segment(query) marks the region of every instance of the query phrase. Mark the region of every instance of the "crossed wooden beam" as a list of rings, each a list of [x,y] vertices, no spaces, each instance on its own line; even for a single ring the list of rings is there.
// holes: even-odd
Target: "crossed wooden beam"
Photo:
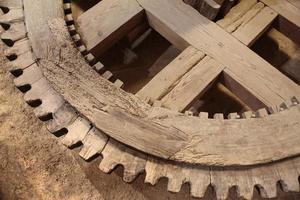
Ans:
[[[149,2],[140,0],[118,1],[107,1],[103,0],[78,18],[78,28],[89,51],[95,52],[101,49],[105,50],[125,35],[142,20],[145,12],[151,26],[179,49],[184,50],[181,55],[168,66],[137,94],[144,99],[149,98],[153,101],[162,99],[162,104],[166,107],[179,111],[186,109],[195,98],[199,96],[216,77],[223,73],[230,88],[248,104],[254,110],[267,106],[274,106],[296,94],[299,94],[299,87],[276,69],[246,47],[252,45],[257,38],[264,32],[278,15],[273,9],[288,13],[287,17],[298,26],[299,24],[299,15],[295,9],[283,8],[283,2],[261,1],[274,8],[265,7],[260,3],[249,18],[254,17],[246,26],[240,28],[231,35],[225,31],[221,27],[202,16],[195,10],[181,1],[153,1]],[[174,82],[162,82],[171,70],[176,81],[196,64],[193,73],[187,76],[169,94],[165,94]],[[257,1],[243,1],[244,6],[254,6]],[[202,75],[201,79],[197,78],[200,73]]]

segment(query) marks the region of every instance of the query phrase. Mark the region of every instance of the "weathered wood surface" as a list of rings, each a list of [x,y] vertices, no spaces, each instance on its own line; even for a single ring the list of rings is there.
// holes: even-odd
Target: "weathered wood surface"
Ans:
[[[110,136],[123,143],[150,154],[165,158],[186,162],[197,163],[208,165],[251,165],[261,163],[265,163],[299,154],[300,148],[298,144],[300,140],[299,132],[300,107],[295,106],[287,111],[281,112],[262,119],[236,120],[217,120],[201,119],[194,117],[189,117],[164,109],[151,107],[131,94],[126,93],[94,73],[73,48],[67,34],[62,35],[63,23],[55,21],[49,24],[57,41],[51,41],[56,44],[58,48],[50,50],[62,52],[60,59],[52,60],[41,60],[40,64],[47,78],[62,95],[97,127]]]
[[[237,38],[243,43],[248,46],[251,46],[270,26],[277,16],[277,15],[278,14],[268,7],[265,7],[256,15],[249,21],[244,25],[241,25],[237,30],[233,32],[233,36]]]
[[[209,87],[209,86],[218,76],[223,70],[222,64],[218,63],[214,60],[208,56],[207,56],[202,60],[188,72],[180,79],[178,81],[172,90],[165,96],[161,100],[164,107],[170,108],[172,110],[182,112],[198,97],[204,93],[205,89]],[[179,67],[181,66],[176,66]]]
[[[30,42],[33,48],[34,52],[37,57],[44,57],[48,56],[48,49],[53,48],[52,44],[48,42],[51,41],[51,35],[49,35],[49,29],[47,25],[47,21],[51,19],[58,18],[64,18],[63,8],[62,7],[61,0],[24,0],[25,17],[25,21],[28,33],[28,37],[30,38]]]
[[[215,59],[233,72],[238,79],[237,80],[240,84],[266,105],[273,106],[295,95],[300,95],[300,88],[276,69],[253,52],[248,48],[218,26],[201,15],[184,3],[178,0],[174,1],[169,0],[165,1],[155,1],[137,0],[146,11],[148,18],[152,27],[162,34],[174,44],[183,44],[184,46],[188,43]]]
[[[145,86],[136,94],[139,98],[145,99],[149,98],[153,102],[160,99],[165,95],[174,87],[174,83],[179,79],[188,71],[198,63],[204,56],[204,54],[191,46],[186,49],[175,59],[168,65],[163,69]]]
[[[123,37],[127,33],[137,26],[143,19],[143,10],[135,0],[103,0],[78,17],[76,21],[78,28],[79,33],[82,35],[82,39],[84,42],[88,50],[92,52],[97,51],[97,53],[102,52],[106,50]]]
[[[297,3],[297,0],[296,1],[282,0],[259,0],[268,6],[273,9],[282,16],[288,20],[296,25],[296,26],[300,27],[300,15],[299,0]]]

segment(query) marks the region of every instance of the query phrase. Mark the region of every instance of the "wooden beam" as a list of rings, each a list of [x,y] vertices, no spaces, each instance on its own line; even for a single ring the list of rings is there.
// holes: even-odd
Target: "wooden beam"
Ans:
[[[61,0],[53,0],[49,1],[41,0],[24,0],[24,7],[27,7],[28,11],[30,8],[30,12],[25,12],[25,22],[28,33],[28,37],[30,38],[30,42],[36,57],[41,58],[49,57],[49,51],[46,49],[55,48],[53,44],[49,42],[53,36],[49,34],[49,28],[47,24],[48,20],[55,18],[60,18],[64,17],[63,10],[61,4]],[[18,2],[13,0],[12,2]],[[18,1],[21,2],[23,1]]]
[[[147,13],[148,19],[153,27],[155,29],[159,32],[163,32],[165,36],[172,35],[171,40],[178,39],[181,41],[185,41],[196,48],[204,52],[208,55],[215,59],[235,74],[242,86],[255,96],[266,105],[270,106],[274,106],[291,97],[300,94],[300,88],[295,83],[285,76],[272,66],[228,33],[212,22],[179,0],[173,1],[169,0],[161,1],[154,1],[138,0],[141,6],[143,6]],[[168,13],[163,9],[168,8]]]
[[[274,10],[282,16],[297,26],[300,27],[300,8],[295,6],[295,2],[294,4],[287,0],[259,0]],[[299,4],[300,3],[296,4],[299,5]]]
[[[87,47],[87,50],[95,54],[100,54],[106,50],[132,30],[136,26],[142,22],[144,18],[144,14],[143,10],[135,0],[101,0],[98,4],[94,6],[78,17],[77,21],[78,31],[81,35],[83,41]]]
[[[245,24],[241,26],[235,31],[231,34],[238,39],[243,43],[248,46],[250,46],[268,29],[277,16],[277,15],[278,14],[268,7],[265,7],[256,15],[249,21]]]
[[[150,98],[150,101],[153,102],[162,98],[165,94],[171,90],[175,82],[179,79],[196,64],[204,57],[204,54],[191,46],[186,49],[174,60],[162,70],[145,86],[139,91],[136,95],[142,99],[146,99]]]
[[[296,7],[300,9],[300,1],[298,0],[286,0],[295,6]]]
[[[259,2],[260,3],[254,4],[251,8],[250,6],[248,11],[244,9],[241,14],[240,11],[234,7],[225,17],[217,22],[217,24],[218,24],[228,32],[231,33],[235,31],[240,27],[245,25],[246,24],[260,12],[265,6],[263,3]],[[234,21],[232,21],[230,20],[232,15],[234,15],[237,11],[239,14],[239,18]],[[226,24],[221,22],[226,20],[229,19]]]
[[[213,59],[207,56],[202,60],[194,67],[180,79],[176,85],[162,100],[163,106],[171,109],[177,111],[181,112],[185,110],[192,102],[201,96],[208,87],[218,76],[222,72],[224,68],[221,64],[217,62]]]
[[[234,6],[226,16],[226,17],[218,21],[217,24],[224,28],[226,28],[232,24],[236,21],[237,21],[257,3],[257,0],[242,0],[235,6]]]

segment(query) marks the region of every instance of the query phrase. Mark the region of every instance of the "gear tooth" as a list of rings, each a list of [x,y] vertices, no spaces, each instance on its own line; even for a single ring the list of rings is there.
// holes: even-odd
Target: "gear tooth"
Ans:
[[[163,173],[162,169],[159,169],[160,165],[161,166],[157,160],[155,159],[148,159],[148,161],[146,163],[145,169],[146,173],[145,182],[150,184],[153,185],[157,184],[159,178],[163,177]]]
[[[240,119],[240,115],[239,117],[238,113],[231,113],[228,115],[228,119]]]
[[[43,94],[51,88],[51,87],[48,81],[47,81],[44,77],[39,80],[31,85],[31,89],[25,93],[24,98],[27,103],[40,99]]]
[[[209,115],[207,112],[200,112],[199,115],[200,118],[203,119],[208,119]]]
[[[257,118],[261,118],[269,116],[268,115],[268,111],[264,108],[260,109],[255,113],[257,114],[255,114]]]
[[[103,158],[99,166],[100,170],[104,172],[105,173],[110,173],[119,163],[115,160],[117,155],[123,150],[117,149],[119,148],[115,146],[115,142],[113,140],[109,140],[107,144],[103,150],[102,153]]]
[[[183,182],[183,181],[178,174],[173,175],[175,176],[169,177],[168,178],[168,183],[167,190],[171,192],[178,193],[181,189]]]
[[[196,181],[191,182],[190,185],[191,189],[191,193],[192,197],[199,198],[203,198],[207,189],[207,185],[201,183],[201,182],[194,180]]]
[[[68,28],[68,30],[71,36],[76,34],[76,30],[75,25],[69,25]]]
[[[83,45],[81,45],[77,47],[78,51],[83,55],[86,55],[87,54],[87,50],[85,46]]]
[[[0,16],[0,23],[8,24],[20,21],[24,21],[24,18],[23,9],[19,8],[14,8],[10,9],[8,13],[5,14]]]
[[[36,65],[38,64],[34,64],[28,67],[29,68],[24,69],[22,75],[14,79],[14,84],[18,87],[20,87],[26,85],[31,85],[43,77],[43,75],[41,69]]]
[[[99,166],[100,170],[104,172],[105,173],[110,173],[117,165],[117,163],[113,160],[109,158],[105,157],[104,156]]]
[[[216,171],[212,172],[211,184],[214,188],[216,193],[217,199],[225,200],[228,194],[231,182],[232,181],[230,176],[224,171]]]
[[[71,12],[71,3],[64,3],[63,5],[63,9],[67,12]]]
[[[185,111],[185,115],[188,116],[194,116],[194,113],[192,111],[188,110],[189,111]]]
[[[39,118],[41,118],[46,117],[46,116],[55,112],[65,103],[63,99],[55,90],[51,88],[39,98],[42,102],[42,103],[40,106],[36,107],[34,111],[36,116]]]
[[[211,184],[215,186],[216,192],[218,197],[220,196],[222,199],[226,198],[230,188],[235,186],[239,186],[237,189],[238,195],[241,196],[245,197],[247,199],[251,199],[253,193],[253,189],[254,183],[251,175],[249,175],[249,171],[247,170],[240,170],[236,169],[224,170],[212,169],[211,172]]]
[[[272,166],[260,166],[262,167],[257,167],[252,169],[251,172],[253,177],[254,183],[255,186],[259,189],[260,195],[264,198],[268,198],[275,197],[277,193],[277,188],[276,184],[280,179],[277,169]]]
[[[270,114],[274,114],[279,112],[280,110],[279,106],[271,106],[267,108],[267,109]]]
[[[100,165],[100,169],[104,171],[105,172],[109,172],[114,169],[115,166],[120,164],[124,166],[125,180],[131,181],[132,180],[140,173],[145,169],[146,160],[145,155],[134,150],[128,148],[124,145],[119,143],[112,139],[109,140],[109,141],[102,152],[103,158],[103,160]]]
[[[242,113],[242,118],[245,119],[249,119],[254,117],[252,116],[254,116],[252,111],[247,111]]]
[[[111,139],[106,146],[102,153],[102,154],[104,158],[110,158],[105,161],[107,167],[104,167],[105,170],[112,170],[111,166],[115,167],[115,165],[122,164],[124,168],[124,173],[123,180],[127,182],[130,182],[134,180],[137,175],[144,171],[146,163],[146,156],[143,154],[139,152],[126,147],[125,145],[119,143],[114,140]]]
[[[81,38],[79,34],[76,34],[72,36],[72,38],[74,42],[78,42],[81,41]]]
[[[124,84],[121,80],[117,79],[114,83],[115,86],[119,88],[123,88]]]
[[[288,192],[288,191],[299,192],[299,185],[298,178],[299,174],[297,170],[297,168],[295,164],[299,159],[300,158],[295,158],[292,160],[287,161],[280,163],[279,162],[276,166],[276,169],[280,177],[280,183],[283,190],[283,191]]]
[[[293,103],[291,99],[289,100],[287,100],[280,105],[280,109],[283,110],[285,110],[291,107],[292,105],[293,107]]]
[[[1,39],[5,41],[6,40],[12,40],[10,41],[14,42],[25,38],[27,33],[25,25],[23,22],[18,22],[16,23],[12,23],[9,29],[2,33],[1,35]]]
[[[298,98],[296,97],[292,97],[291,101],[293,102],[293,105],[298,105],[300,102]]]
[[[229,188],[227,187],[226,187],[219,185],[220,186],[216,186],[214,187],[216,192],[217,199],[221,200],[225,200],[227,197],[229,192]]]
[[[100,73],[105,70],[103,69],[105,68],[103,64],[101,62],[97,62],[94,66],[93,64],[93,69],[99,73]]]
[[[140,172],[144,170],[144,167],[142,170],[138,171],[126,168],[125,168],[124,172],[123,179],[125,182],[130,183],[134,181]]]
[[[62,107],[58,109],[58,111],[52,114],[53,118],[53,119],[46,122],[47,129],[52,133],[53,133],[62,129],[69,125],[76,119],[77,115],[76,111],[67,103],[65,103]]]
[[[243,184],[236,186],[237,188],[237,192],[239,197],[242,197],[248,200],[252,199],[253,195],[253,188],[255,187],[251,186],[247,185],[249,184]]]
[[[63,137],[62,142],[65,146],[70,147],[80,142],[84,139],[91,128],[91,125],[89,121],[83,118],[79,117],[72,123],[72,124],[67,127],[68,132],[64,138]]]
[[[72,14],[68,14],[66,15],[65,16],[65,21],[68,23],[74,23],[74,20]]]
[[[91,64],[95,63],[95,57],[90,53],[88,53],[85,57],[86,61],[90,64],[93,65]]]
[[[123,163],[124,167],[125,167],[123,179],[126,182],[131,182],[141,173],[145,170],[146,160],[144,157],[138,157],[140,156],[128,160],[126,165],[123,160]]]
[[[36,62],[36,58],[35,60],[33,53],[32,55],[32,52],[28,52],[23,54],[22,54],[15,60],[10,62],[10,71],[22,70],[32,65]]]
[[[83,146],[79,154],[83,159],[87,160],[99,153],[101,153],[108,141],[108,137],[104,134],[94,127],[88,132],[88,133],[82,141],[83,145]]]
[[[223,120],[224,119],[224,115],[221,113],[215,113],[213,117],[215,119]]]
[[[105,79],[110,80],[113,76],[113,74],[109,71],[105,71],[101,76]]]
[[[31,50],[31,47],[30,47],[28,38],[25,38],[25,39],[17,41],[17,43],[16,41],[12,47],[7,47],[4,51],[4,55],[8,57],[8,56],[12,56],[14,55],[18,56],[27,52]]]
[[[277,191],[276,182],[272,183],[274,184],[266,185],[263,186],[265,192],[262,194],[266,194],[266,195],[265,197],[263,196],[265,198],[275,198],[277,195]]]

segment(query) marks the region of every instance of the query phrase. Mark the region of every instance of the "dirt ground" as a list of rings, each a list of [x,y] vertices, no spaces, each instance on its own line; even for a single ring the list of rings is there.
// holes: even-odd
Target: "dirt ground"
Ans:
[[[0,44],[0,200],[6,200],[23,199],[27,200],[56,199],[100,200],[104,199],[115,200],[123,199],[138,200],[175,200],[192,199],[189,195],[189,189],[187,185],[183,187],[181,192],[177,194],[173,194],[166,191],[167,180],[163,179],[154,187],[143,183],[144,175],[141,175],[133,184],[127,184],[122,181],[122,169],[119,168],[109,175],[102,173],[98,168],[100,157],[88,163],[82,160],[78,155],[78,149],[69,150],[59,142],[60,139],[49,133],[41,121],[34,116],[33,111],[22,99],[22,93],[13,86],[13,76],[7,72],[8,61],[2,55],[2,44]],[[284,195],[280,194],[280,199],[300,199],[300,197],[295,194]],[[211,192],[207,192],[207,199],[213,199]],[[236,199],[234,195],[229,199]]]

